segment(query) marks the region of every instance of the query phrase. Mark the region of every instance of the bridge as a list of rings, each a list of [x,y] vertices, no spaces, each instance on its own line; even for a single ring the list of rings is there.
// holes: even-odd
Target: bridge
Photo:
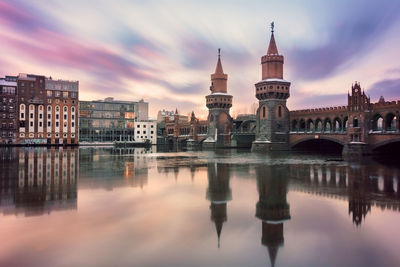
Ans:
[[[289,145],[293,148],[302,144],[313,142],[317,140],[324,140],[332,142],[344,147],[344,153],[346,149],[351,150],[355,147],[362,147],[362,154],[368,154],[393,143],[400,144],[400,123],[399,119],[400,105],[400,101],[385,101],[383,97],[376,103],[370,103],[370,99],[361,91],[360,85],[357,82],[352,88],[352,95],[348,94],[348,105],[335,107],[298,110],[291,111],[289,116],[290,120]]]

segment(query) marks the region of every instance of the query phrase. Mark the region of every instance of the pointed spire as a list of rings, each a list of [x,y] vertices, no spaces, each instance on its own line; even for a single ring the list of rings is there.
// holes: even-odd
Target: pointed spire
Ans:
[[[270,41],[267,53],[267,55],[271,55],[273,54],[277,55],[278,53],[278,51],[274,36],[273,26],[272,29]]]
[[[216,68],[215,73],[216,74],[224,74],[221,61],[220,56],[220,50],[221,50],[219,47],[218,52],[218,59]]]
[[[274,246],[268,246],[268,251],[270,259],[271,265],[273,267],[275,266],[276,259],[278,251],[279,248]]]
[[[178,113],[178,109],[176,108],[175,114],[177,115]]]

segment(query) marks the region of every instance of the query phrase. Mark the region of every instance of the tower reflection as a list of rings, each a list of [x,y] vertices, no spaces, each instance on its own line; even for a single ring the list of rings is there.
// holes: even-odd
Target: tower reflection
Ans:
[[[230,176],[229,169],[229,165],[227,164],[208,163],[207,169],[208,171],[208,187],[206,195],[207,200],[211,201],[210,210],[211,208],[211,219],[215,224],[216,229],[218,238],[218,247],[220,247],[220,238],[223,225],[224,222],[227,221],[227,202],[232,199],[232,195],[230,186],[229,182]]]
[[[288,175],[287,168],[274,166],[258,166],[256,168],[257,186],[259,194],[259,200],[256,205],[256,217],[262,220],[262,234],[261,243],[267,247],[270,259],[271,265],[274,267],[279,248],[283,246],[284,242],[284,222],[290,219],[290,207],[286,200],[288,180]]]

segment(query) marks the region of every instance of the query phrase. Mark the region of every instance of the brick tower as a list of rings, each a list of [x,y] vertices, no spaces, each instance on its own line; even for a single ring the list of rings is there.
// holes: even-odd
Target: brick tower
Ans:
[[[274,35],[274,23],[271,23],[271,36],[268,49],[267,54],[261,57],[262,71],[262,80],[255,84],[256,90],[256,97],[259,101],[259,106],[257,110],[256,119],[257,126],[256,131],[256,139],[252,145],[252,151],[284,150],[288,149],[289,139],[289,111],[286,106],[286,102],[290,94],[290,82],[283,79],[283,69],[284,59],[283,55],[279,55]]]
[[[209,114],[207,120],[207,138],[204,142],[202,147],[209,147],[207,148],[230,146],[233,121],[229,113],[229,110],[232,105],[232,95],[227,94],[227,81],[228,75],[223,72],[220,56],[220,49],[218,49],[218,59],[216,69],[214,74],[211,74],[211,87],[210,85],[211,94],[206,96],[206,105],[209,110]]]

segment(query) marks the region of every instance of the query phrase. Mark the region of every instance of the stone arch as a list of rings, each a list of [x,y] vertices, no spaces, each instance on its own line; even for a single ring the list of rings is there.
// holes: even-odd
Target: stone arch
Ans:
[[[297,129],[298,125],[296,124],[298,124],[297,120],[293,120],[291,124],[291,131],[296,132],[299,130]]]
[[[305,121],[304,119],[301,119],[299,125],[299,130],[300,132],[304,132],[306,130],[306,126]]]
[[[345,145],[345,141],[328,136],[320,135],[317,139],[313,136],[308,136],[307,134],[307,136],[296,141],[290,144],[291,148],[292,148],[297,145],[298,145],[301,143],[316,140],[325,140],[329,141],[334,142],[343,146]]]
[[[375,144],[373,145],[371,145],[371,149],[374,150],[375,150],[386,145],[397,143],[400,143],[400,138],[392,138]]]
[[[342,128],[343,132],[347,132],[348,124],[348,117],[346,116],[343,120]]]
[[[332,129],[332,124],[330,118],[326,118],[324,121],[323,130],[326,132],[330,132]]]
[[[319,118],[317,118],[315,122],[315,132],[321,132],[323,128],[323,124],[321,119]]]
[[[312,119],[308,119],[307,121],[307,125],[306,125],[308,133],[309,132],[313,132],[315,130],[315,126],[313,121]]]
[[[373,131],[382,131],[383,129],[383,116],[379,113],[377,113],[373,116],[372,121],[372,127],[371,127]]]
[[[341,121],[339,117],[335,117],[337,118],[334,118],[332,127],[334,132],[338,132],[342,131],[342,125]]]
[[[385,117],[385,130],[388,131],[396,131],[397,129],[397,119],[396,115],[392,113],[388,113]]]

